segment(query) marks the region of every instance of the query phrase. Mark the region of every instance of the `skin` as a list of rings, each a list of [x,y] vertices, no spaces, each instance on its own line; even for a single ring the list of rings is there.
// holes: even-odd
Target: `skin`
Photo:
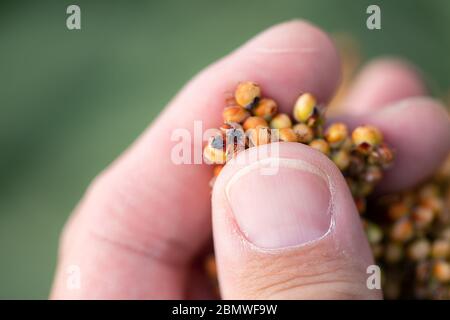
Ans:
[[[271,97],[279,103],[281,112],[289,112],[299,92],[312,92],[322,104],[330,99],[340,79],[339,58],[333,43],[323,31],[305,21],[289,21],[275,26],[259,34],[241,47],[204,70],[191,80],[169,104],[158,118],[126,151],[93,181],[67,223],[61,237],[59,260],[51,295],[53,299],[165,299],[208,298],[215,296],[198,264],[203,255],[211,249],[213,236],[217,259],[221,293],[224,298],[329,299],[353,298],[362,299],[381,299],[380,291],[370,291],[364,286],[366,274],[363,267],[373,261],[347,187],[336,167],[324,156],[302,145],[286,143],[281,149],[282,154],[295,159],[302,159],[323,167],[337,188],[335,202],[337,226],[331,235],[311,245],[270,252],[256,248],[235,229],[228,199],[223,196],[226,181],[239,167],[228,164],[216,183],[212,199],[209,184],[212,169],[206,165],[174,165],[169,155],[173,146],[169,136],[175,128],[185,128],[192,132],[193,120],[203,120],[203,128],[217,127],[220,122],[225,92],[231,92],[239,81],[251,80],[260,84],[266,96]],[[425,86],[414,68],[402,61],[390,58],[373,61],[362,71],[345,103],[345,120],[352,126],[367,122],[380,127],[387,141],[396,151],[396,163],[380,186],[380,191],[394,191],[416,184],[432,173],[450,150],[450,125],[448,115],[440,103],[425,96]],[[81,287],[75,291],[67,287],[67,271],[70,265],[78,265],[81,272]]]

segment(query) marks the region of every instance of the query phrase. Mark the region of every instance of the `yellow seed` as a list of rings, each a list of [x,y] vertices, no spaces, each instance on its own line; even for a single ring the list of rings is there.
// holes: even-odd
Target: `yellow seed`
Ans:
[[[258,84],[257,84],[253,82],[241,82],[237,87],[235,93],[235,99],[238,104],[243,107],[248,108],[252,107],[255,102],[261,97],[261,90]]]
[[[294,109],[293,114],[295,119],[299,122],[305,122],[313,115],[314,111],[314,109],[317,103],[315,98],[312,94],[308,93],[303,93],[305,94],[300,95],[297,100],[294,106]]]
[[[260,117],[253,116],[248,118],[247,118],[243,124],[243,127],[245,131],[255,128],[259,126],[266,127],[268,127],[268,123],[264,119]]]
[[[297,141],[305,144],[309,143],[313,140],[314,136],[314,134],[313,129],[305,124],[301,123],[300,123],[293,126],[293,129],[297,136]]]
[[[226,154],[225,150],[222,149],[224,148],[217,149],[219,148],[215,148],[210,144],[209,144],[205,146],[203,155],[207,163],[224,164],[226,161]]]
[[[275,101],[271,99],[266,98],[262,98],[258,103],[253,110],[253,115],[257,116],[264,118],[267,122],[268,121],[277,113],[278,107]]]
[[[269,128],[261,126],[257,126],[256,128],[251,128],[247,133],[249,136],[249,147],[262,145],[270,143],[271,137]]]
[[[325,133],[325,137],[328,142],[332,145],[338,145],[344,141],[348,136],[348,130],[346,125],[342,123],[335,123],[328,127]]]
[[[347,169],[349,167],[350,163],[350,153],[345,150],[339,150],[332,155],[332,160],[341,171],[343,171]]]
[[[438,261],[434,264],[433,268],[433,272],[432,270],[433,275],[438,281],[442,282],[446,282],[450,281],[450,263],[443,261]]]
[[[297,136],[292,128],[283,128],[278,130],[278,137],[280,141],[287,142],[297,142]]]
[[[223,116],[224,122],[233,122],[240,123],[244,121],[250,116],[249,112],[245,109],[239,106],[229,106],[223,110]]]
[[[292,127],[292,122],[290,118],[287,114],[281,113],[279,113],[271,120],[270,125],[271,128],[276,129],[288,128]]]
[[[365,146],[371,147],[378,146],[382,141],[383,140],[381,132],[376,128],[373,126],[368,125],[366,126],[362,126],[355,128],[353,132],[352,133],[352,137],[353,143],[357,146],[362,146],[367,145]]]
[[[328,143],[325,140],[321,139],[316,139],[312,141],[311,141],[309,145],[311,147],[325,154],[325,155],[329,155],[330,153],[330,147]]]

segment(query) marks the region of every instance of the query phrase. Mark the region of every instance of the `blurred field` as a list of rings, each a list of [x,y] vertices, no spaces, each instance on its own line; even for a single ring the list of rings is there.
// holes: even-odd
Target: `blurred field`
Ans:
[[[177,90],[200,69],[228,52],[259,31],[275,23],[294,18],[306,18],[332,33],[348,32],[359,42],[365,59],[383,55],[400,55],[417,64],[424,73],[434,94],[443,97],[450,87],[450,0],[345,1],[321,0],[263,1],[259,0],[229,1],[196,0],[188,1],[14,1],[0,2],[0,298],[47,298],[55,265],[59,232],[69,214],[94,176],[117,156],[153,119]],[[77,3],[82,10],[82,31],[68,31],[65,25],[67,5]],[[366,30],[366,9],[369,4],[379,4],[382,11],[382,31]]]

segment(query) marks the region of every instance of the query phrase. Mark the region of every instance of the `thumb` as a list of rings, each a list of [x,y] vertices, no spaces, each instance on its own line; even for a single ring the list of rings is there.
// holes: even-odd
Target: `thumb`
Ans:
[[[226,165],[217,179],[213,191],[213,231],[220,287],[223,299],[372,299],[382,298],[381,289],[368,289],[367,280],[373,274],[367,274],[368,267],[374,263],[358,214],[344,178],[334,164],[322,154],[304,145],[296,143],[276,143],[246,150]]]

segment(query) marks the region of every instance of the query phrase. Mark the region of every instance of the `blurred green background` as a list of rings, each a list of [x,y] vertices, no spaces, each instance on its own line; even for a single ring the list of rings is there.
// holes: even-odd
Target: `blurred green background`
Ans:
[[[47,298],[54,271],[59,233],[66,219],[93,177],[110,162],[147,126],[179,88],[200,69],[225,54],[256,33],[275,23],[294,18],[308,19],[331,33],[348,32],[359,42],[365,58],[388,54],[400,55],[417,64],[425,74],[435,94],[444,95],[450,87],[450,0],[347,1],[317,0],[264,1],[260,0],[225,1],[202,0],[182,1],[32,1],[0,1],[0,298]],[[382,11],[382,31],[369,31],[366,27],[366,9],[369,4],[378,4]],[[70,3],[81,6],[82,31],[69,31],[66,27],[66,8]]]

